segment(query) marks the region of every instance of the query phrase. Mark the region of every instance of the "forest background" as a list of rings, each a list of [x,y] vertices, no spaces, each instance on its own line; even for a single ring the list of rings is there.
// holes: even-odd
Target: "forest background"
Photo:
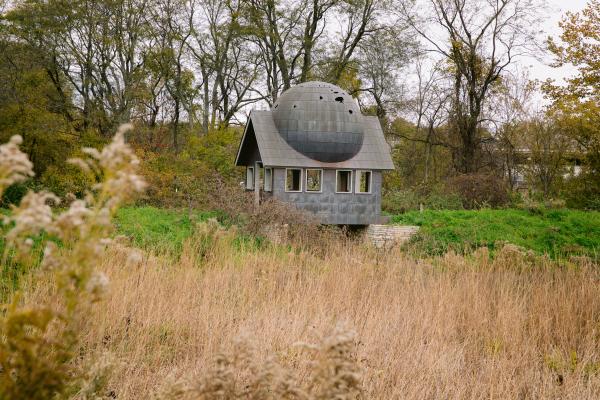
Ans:
[[[239,185],[243,174],[232,165],[246,117],[252,108],[269,108],[288,87],[313,79],[339,84],[354,97],[365,114],[378,116],[393,150],[396,170],[386,175],[384,186],[384,210],[394,214],[417,209],[541,206],[600,209],[600,1],[590,0],[581,12],[564,14],[560,23],[561,37],[546,37],[539,25],[547,15],[546,3],[535,0],[485,1],[441,0],[424,1],[408,0],[185,0],[4,0],[0,2],[0,141],[5,142],[15,133],[24,137],[23,148],[35,165],[35,179],[8,188],[2,199],[2,207],[17,203],[29,188],[45,188],[61,196],[83,196],[89,181],[68,162],[84,146],[102,147],[121,123],[132,121],[136,128],[127,138],[142,161],[143,174],[151,185],[142,203],[164,207],[214,208],[221,203],[220,195]],[[576,73],[563,82],[531,80],[524,59],[551,55],[556,68],[570,64]]]

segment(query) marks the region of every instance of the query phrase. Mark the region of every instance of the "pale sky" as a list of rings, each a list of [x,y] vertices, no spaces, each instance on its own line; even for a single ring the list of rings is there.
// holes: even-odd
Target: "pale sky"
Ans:
[[[558,37],[561,32],[558,23],[563,15],[568,11],[575,12],[582,10],[587,2],[586,0],[547,0],[548,6],[548,18],[543,25],[543,30],[546,36]],[[529,68],[530,74],[532,79],[546,80],[548,78],[553,78],[559,80],[563,78],[574,74],[576,70],[572,67],[554,68],[548,65],[553,61],[551,55],[546,55],[544,60],[538,60],[528,57],[520,60],[521,65]]]

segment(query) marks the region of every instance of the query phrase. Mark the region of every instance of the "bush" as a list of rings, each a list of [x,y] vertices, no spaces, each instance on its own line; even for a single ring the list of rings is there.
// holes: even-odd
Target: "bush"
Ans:
[[[493,207],[500,207],[506,205],[509,201],[508,188],[501,178],[492,174],[464,174],[449,179],[446,185],[448,191],[456,193],[462,201],[462,206],[466,209],[475,209],[488,206]]]
[[[214,202],[214,196],[223,186],[234,187],[242,180],[242,169],[234,167],[234,159],[239,139],[239,131],[231,129],[212,132],[199,138],[195,137],[190,138],[184,150],[178,154],[169,152],[161,153],[139,149],[138,154],[142,160],[143,173],[149,186],[144,204],[161,207],[178,208],[190,208],[209,209]]]
[[[47,190],[51,191],[61,198],[65,198],[69,193],[74,195],[78,198],[82,198],[92,182],[90,180],[81,170],[70,164],[66,164],[61,166],[57,165],[52,165],[47,168],[40,180],[41,185]]]
[[[0,206],[4,208],[8,208],[9,206],[19,204],[21,200],[26,194],[29,190],[33,190],[35,187],[35,183],[32,181],[25,182],[21,182],[14,184],[6,189],[3,194],[0,202]]]
[[[142,202],[148,205],[171,208],[206,208],[211,187],[212,174],[205,165],[200,161],[172,153],[159,154],[146,151],[142,156],[142,173],[148,183],[147,195]]]
[[[567,207],[579,209],[600,210],[600,178],[596,175],[592,173],[586,173],[577,177],[566,180],[563,192],[563,196],[565,200]]]

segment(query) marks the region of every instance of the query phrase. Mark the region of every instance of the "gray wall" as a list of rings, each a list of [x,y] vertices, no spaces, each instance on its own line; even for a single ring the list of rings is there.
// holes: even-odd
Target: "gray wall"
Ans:
[[[303,192],[293,193],[285,192],[285,168],[274,168],[273,173],[273,197],[282,201],[290,203],[301,209],[316,214],[321,223],[332,224],[366,225],[380,222],[382,176],[380,171],[372,171],[372,186],[370,194],[355,194],[355,171],[353,171],[353,193],[335,193],[336,169],[323,169],[323,176],[322,193],[306,192],[305,183],[305,171],[302,172]]]

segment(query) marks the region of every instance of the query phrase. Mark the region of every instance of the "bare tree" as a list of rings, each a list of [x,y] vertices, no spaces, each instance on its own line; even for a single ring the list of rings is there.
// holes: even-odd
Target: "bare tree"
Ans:
[[[357,1],[340,2],[336,10],[338,12],[340,24],[340,34],[338,40],[338,44],[333,46],[331,53],[328,58],[328,70],[326,74],[326,79],[331,82],[338,83],[342,77],[342,75],[349,66],[352,58],[358,50],[361,42],[367,37],[375,32],[385,28],[379,16],[385,5],[384,0],[359,0]]]
[[[385,4],[383,0],[361,0],[357,1],[327,0],[242,0],[246,5],[244,17],[249,39],[257,48],[266,78],[267,97],[269,104],[275,102],[280,92],[286,90],[295,82],[303,82],[317,78],[337,84],[355,59],[362,41],[385,26],[382,22],[381,12]],[[337,20],[340,32],[334,33],[328,21]]]
[[[193,76],[186,64],[187,56],[187,47],[192,33],[184,12],[185,1],[181,0],[167,0],[163,1],[156,1],[150,9],[151,15],[155,25],[154,33],[158,49],[156,53],[158,65],[164,80],[164,86],[172,102],[172,115],[170,119],[173,149],[177,152],[179,148],[180,123],[185,113],[190,121],[192,115],[192,105],[194,94],[194,90],[192,86]]]
[[[367,99],[359,99],[360,103],[367,104],[374,103],[377,116],[383,121],[388,113],[398,111],[404,104],[405,79],[400,75],[406,72],[410,63],[415,57],[417,53],[417,43],[411,36],[407,35],[406,27],[396,26],[380,30],[369,36],[360,43],[356,58],[358,72],[362,85],[350,92],[366,95]]]
[[[288,89],[296,78],[295,72],[305,45],[314,46],[314,36],[305,40],[300,39],[303,26],[302,21],[307,17],[306,12],[308,5],[304,0],[299,2],[288,1],[283,4],[274,0],[244,0],[249,40],[254,43],[260,51],[262,64],[267,75],[266,81],[270,102],[275,102],[280,91]],[[321,14],[313,14],[310,18],[315,18]],[[316,29],[312,35],[316,35]],[[309,29],[309,34],[313,31]]]
[[[402,15],[431,48],[449,62],[452,75],[453,86],[451,122],[456,142],[454,157],[455,168],[461,173],[473,173],[480,167],[481,145],[486,140],[482,132],[482,121],[484,117],[484,108],[492,87],[515,58],[537,50],[536,23],[541,15],[538,0],[428,0],[430,14],[424,21],[417,17],[415,10],[402,6]],[[434,24],[435,29],[425,30],[423,22],[429,25]],[[444,32],[441,36],[436,34],[436,29]]]
[[[537,90],[535,82],[531,81],[527,72],[517,70],[516,73],[506,74],[501,83],[494,88],[493,98],[488,103],[486,112],[495,140],[489,151],[494,153],[494,161],[501,170],[510,190],[513,190],[521,171],[523,154],[522,150],[525,146],[526,123],[536,114],[533,108],[533,97]]]
[[[452,145],[439,134],[441,126],[448,123],[450,91],[444,85],[444,73],[440,61],[429,68],[424,67],[423,58],[419,58],[416,65],[417,85],[416,95],[414,101],[414,112],[417,118],[416,129],[418,137],[424,137],[425,150],[423,182],[426,183],[430,180],[430,167],[432,160],[434,146],[452,147]]]
[[[103,135],[112,132],[115,125],[131,118],[136,101],[136,92],[142,79],[143,59],[141,55],[145,50],[145,41],[149,26],[144,11],[148,0],[50,0],[46,2],[21,2],[16,5],[12,13],[12,29],[15,34],[39,51],[49,77],[63,98],[63,104],[74,104],[78,112],[74,112],[65,106],[64,113],[68,120],[74,122],[77,129],[83,131],[88,128],[97,128]],[[73,90],[72,101],[66,99]],[[67,88],[62,80],[69,82]]]
[[[228,126],[230,122],[245,105],[264,99],[255,86],[261,72],[257,53],[247,46],[244,36],[244,32],[239,19],[243,6],[241,2],[224,2],[216,0],[195,0],[189,2],[187,12],[192,34],[192,40],[189,47],[194,66],[200,73],[201,96],[203,107],[202,127],[205,133],[212,129],[222,126]]]

